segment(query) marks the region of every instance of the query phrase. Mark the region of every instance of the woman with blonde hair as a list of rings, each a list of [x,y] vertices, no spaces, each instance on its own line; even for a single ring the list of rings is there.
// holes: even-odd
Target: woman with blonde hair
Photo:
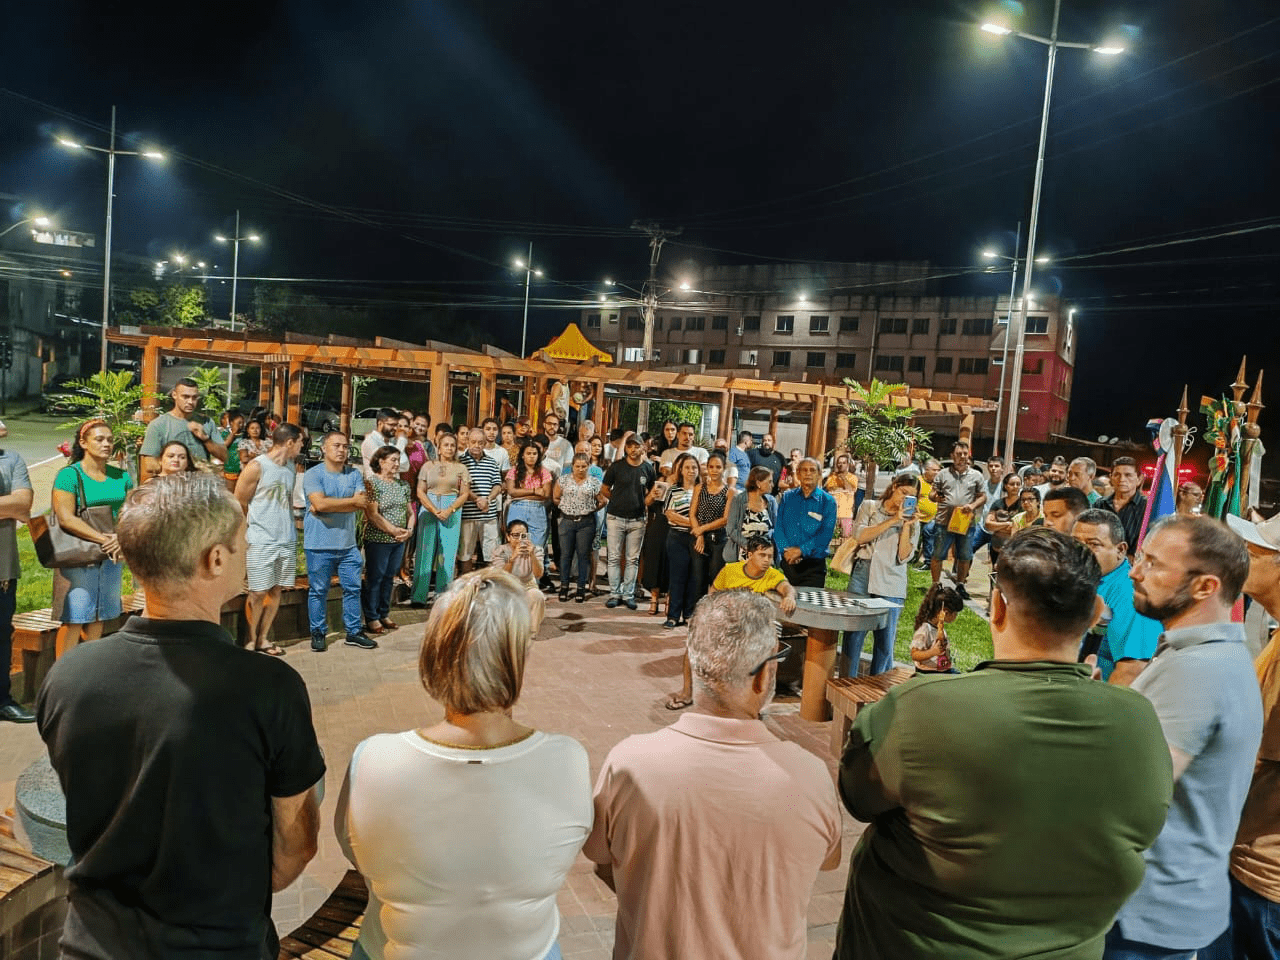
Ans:
[[[575,739],[526,727],[512,718],[533,640],[525,589],[509,574],[488,567],[462,576],[438,599],[427,622],[419,662],[420,679],[430,696],[445,708],[442,721],[411,731],[375,735],[356,746],[338,802],[335,826],[341,848],[367,881],[370,898],[352,960],[416,957],[456,960],[559,960],[557,895],[593,824],[592,789],[587,754]]]

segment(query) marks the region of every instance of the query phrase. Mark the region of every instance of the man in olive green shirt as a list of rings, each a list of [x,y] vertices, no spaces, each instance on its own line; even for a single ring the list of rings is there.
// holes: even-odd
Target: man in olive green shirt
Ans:
[[[944,957],[950,960],[1051,957],[1055,960],[1097,960],[1117,911],[1142,880],[1144,851],[1160,834],[1172,794],[1172,763],[1154,708],[1131,690],[1090,680],[1090,667],[1075,664],[1080,637],[1096,617],[1100,567],[1086,547],[1046,527],[1023,531],[1001,551],[992,598],[991,625],[996,658],[969,674],[912,679],[860,713],[851,731],[839,772],[840,793],[851,814],[870,824],[853,855],[835,956],[841,960]]]

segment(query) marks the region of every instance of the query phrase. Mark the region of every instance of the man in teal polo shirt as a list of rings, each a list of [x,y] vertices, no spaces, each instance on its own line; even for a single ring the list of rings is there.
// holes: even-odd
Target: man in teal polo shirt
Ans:
[[[1099,609],[1099,565],[1085,546],[1049,528],[1031,528],[1014,537],[1001,552],[990,607],[995,657],[967,675],[918,678],[891,689],[882,701],[861,711],[852,728],[839,771],[840,794],[852,815],[870,824],[853,855],[836,950],[838,960],[936,957],[957,960],[1052,957],[1056,960],[1097,960],[1117,911],[1142,880],[1144,851],[1161,831],[1172,792],[1171,760],[1154,709],[1144,698],[1125,688],[1093,682],[1089,667],[1075,663],[1080,639]]]

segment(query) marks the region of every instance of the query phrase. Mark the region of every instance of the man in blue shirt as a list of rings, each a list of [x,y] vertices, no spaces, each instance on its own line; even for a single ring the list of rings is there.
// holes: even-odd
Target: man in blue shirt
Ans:
[[[749,453],[754,443],[754,438],[750,431],[742,431],[738,436],[736,445],[729,448],[727,455],[729,462],[737,468],[736,486],[739,493],[744,492],[746,487],[747,478],[751,468],[751,460]]]
[[[787,491],[780,497],[774,534],[776,544],[782,558],[781,567],[788,581],[794,586],[824,587],[826,577],[826,560],[836,521],[837,508],[834,498],[819,487],[820,469],[818,462],[812,458],[803,458],[796,469],[800,486]]]
[[[367,496],[361,472],[347,464],[349,446],[347,436],[334,430],[325,436],[322,446],[323,461],[304,473],[303,489],[309,505],[304,520],[304,547],[309,583],[308,609],[312,650],[319,652],[326,650],[327,618],[327,599],[331,577],[336,569],[343,595],[342,605],[346,644],[366,649],[375,649],[378,644],[364,633],[361,604],[361,576],[363,560],[356,542],[356,516],[366,508]]]
[[[1109,511],[1090,509],[1080,514],[1071,529],[1072,536],[1091,550],[1101,567],[1102,577],[1097,593],[1106,605],[1102,617],[1086,638],[1086,648],[1097,638],[1096,650],[1086,649],[1086,653],[1096,652],[1097,662],[1103,680],[1113,684],[1128,686],[1144,668],[1155,652],[1162,628],[1159,622],[1136,612],[1134,608],[1134,593],[1123,527],[1117,516]]]

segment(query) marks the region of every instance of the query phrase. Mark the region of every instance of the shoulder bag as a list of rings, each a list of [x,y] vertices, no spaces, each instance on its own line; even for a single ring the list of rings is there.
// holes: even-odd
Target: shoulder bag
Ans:
[[[106,557],[99,544],[82,538],[63,529],[59,522],[55,511],[51,509],[47,513],[31,517],[28,526],[39,562],[46,568],[90,567],[101,562]],[[78,518],[92,528],[103,534],[114,534],[115,520],[110,505],[88,506],[84,489],[82,472],[72,465],[77,480],[75,512]]]

